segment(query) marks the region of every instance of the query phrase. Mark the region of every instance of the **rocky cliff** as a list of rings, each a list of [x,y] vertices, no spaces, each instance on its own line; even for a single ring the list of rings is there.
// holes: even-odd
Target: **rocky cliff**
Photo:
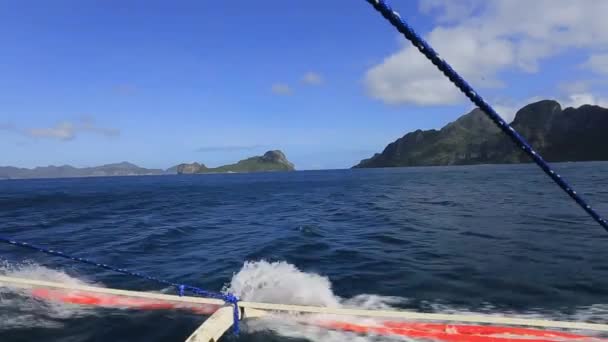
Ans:
[[[444,165],[455,165],[489,163],[519,163],[530,161],[478,108],[438,130],[416,131],[407,134],[388,145],[382,152],[362,161],[354,168]],[[575,161],[608,160],[608,110],[597,106],[585,105],[578,108],[562,108],[558,101],[544,100],[527,105],[518,111],[511,125],[520,133],[549,161]]]
[[[236,163],[213,168],[209,168],[202,164],[198,163],[182,164],[178,165],[177,170],[177,174],[190,174],[213,173],[228,173],[232,172],[236,173],[249,172],[291,171],[295,170],[294,165],[288,161],[284,153],[281,150],[267,151],[263,156],[256,156],[241,160]]]

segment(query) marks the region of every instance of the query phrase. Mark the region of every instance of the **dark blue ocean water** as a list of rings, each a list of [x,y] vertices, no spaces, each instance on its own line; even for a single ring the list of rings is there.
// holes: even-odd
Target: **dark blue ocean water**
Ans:
[[[307,273],[328,277],[335,296],[345,299],[364,294],[401,298],[392,306],[425,311],[505,312],[564,319],[608,321],[608,235],[533,165],[478,166],[319,171],[267,174],[243,174],[0,181],[0,233],[110,264],[218,291],[242,268],[245,261],[284,261]],[[101,309],[70,314],[69,309],[59,310],[4,292],[0,300],[0,336],[1,341],[183,341],[204,318],[186,312]],[[0,249],[4,272],[28,273],[44,278],[62,277],[127,289],[160,290],[158,285],[4,245]],[[602,213],[608,216],[608,162],[557,164],[558,170]],[[278,333],[258,331],[242,334],[238,341],[269,341],[306,340],[284,337]],[[312,298],[318,289],[310,287]]]

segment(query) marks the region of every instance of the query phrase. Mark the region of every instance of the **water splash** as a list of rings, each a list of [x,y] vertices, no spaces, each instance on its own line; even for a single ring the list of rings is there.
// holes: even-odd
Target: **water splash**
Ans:
[[[361,294],[351,298],[341,298],[332,291],[332,284],[329,278],[313,273],[303,272],[293,265],[285,262],[271,262],[263,261],[246,262],[240,271],[234,275],[230,284],[225,290],[235,293],[243,300],[276,303],[379,310],[395,310],[411,301],[408,298],[370,294]],[[369,318],[314,314],[298,316],[283,314],[276,314],[271,316],[246,322],[250,332],[272,332],[286,337],[307,339],[311,341],[347,341],[364,342],[387,341],[416,341],[402,336],[381,336],[373,335],[363,336],[355,333],[328,330],[314,324],[320,321],[342,321],[365,325],[377,325],[382,320]],[[525,312],[499,312],[497,308],[490,304],[485,305],[480,311],[473,312],[466,309],[438,303],[423,303],[430,312],[460,314],[482,314],[534,319],[550,319],[604,323],[608,322],[608,305],[597,305],[577,308],[570,314],[552,312],[548,314],[539,309]],[[578,332],[585,335],[590,335],[590,331]]]
[[[293,265],[285,262],[275,262],[259,261],[257,262],[246,262],[240,271],[234,275],[227,291],[234,293],[243,300],[272,303],[281,303],[335,307],[340,306],[339,298],[334,295],[329,278],[312,273],[302,272]]]
[[[234,293],[243,300],[287,304],[322,306],[338,308],[383,309],[395,309],[394,305],[405,302],[405,298],[364,294],[345,299],[338,296],[333,292],[331,281],[326,277],[313,273],[303,272],[293,265],[286,262],[271,262],[263,261],[246,262],[240,271],[234,275],[230,284],[225,290]],[[249,331],[254,332],[271,331],[282,336],[293,338],[303,338],[313,341],[343,341],[347,340],[358,342],[381,341],[404,341],[404,338],[391,338],[384,336],[361,336],[353,333],[328,330],[314,325],[315,320],[344,320],[344,317],[321,314],[309,315],[300,317],[284,314],[276,314],[269,317],[246,322]],[[369,324],[377,321],[371,319],[350,317],[347,321]]]
[[[289,304],[322,306],[340,308],[378,309],[391,310],[408,304],[408,298],[384,296],[372,294],[362,294],[349,298],[343,298],[333,293],[331,279],[318,274],[301,271],[296,266],[285,262],[250,261],[245,263],[239,272],[234,275],[230,283],[224,290],[237,294],[242,300]],[[93,307],[73,305],[38,300],[30,296],[28,290],[0,287],[0,330],[36,327],[61,328],[66,320],[94,315],[98,312]],[[379,320],[369,318],[336,316],[319,314],[298,316],[283,314],[274,314],[267,317],[246,322],[247,331],[252,333],[267,332],[290,338],[335,342],[348,340],[355,342],[396,341],[415,341],[398,335],[394,337],[371,335],[364,336],[357,334],[326,329],[315,324],[320,321],[344,321],[357,324],[368,325],[378,324]],[[437,303],[425,303],[425,307],[433,312],[461,314],[476,314],[480,313],[525,318],[536,318],[594,322],[601,323],[608,321],[608,305],[598,304],[587,307],[575,308],[568,313],[552,312],[548,314],[539,309],[526,312],[504,312],[489,304],[476,312]],[[15,265],[0,261],[0,274],[17,277],[52,281],[68,284],[102,286],[62,272],[31,263],[23,263]]]
[[[95,315],[95,310],[90,307],[44,301],[32,297],[27,289],[21,289],[0,286],[0,330],[37,327],[54,328],[59,328],[63,326],[63,320]],[[0,274],[13,277],[50,281],[74,285],[89,285],[102,286],[69,275],[64,272],[51,269],[29,262],[25,262],[18,264],[12,264],[5,261],[0,261]]]

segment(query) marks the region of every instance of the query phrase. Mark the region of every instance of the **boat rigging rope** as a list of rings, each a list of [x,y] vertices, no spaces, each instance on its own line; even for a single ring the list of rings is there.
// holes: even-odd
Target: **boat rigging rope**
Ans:
[[[70,255],[58,250],[50,249],[34,245],[27,242],[19,241],[0,236],[0,241],[12,245],[33,250],[55,256],[86,264],[92,265],[96,267],[131,276],[159,283],[160,284],[170,286],[177,288],[179,296],[183,296],[186,291],[199,296],[223,300],[224,302],[233,306],[234,318],[233,330],[236,335],[239,331],[239,310],[238,303],[239,299],[234,295],[229,293],[220,293],[207,291],[197,287],[185,284],[181,284],[136,272],[130,271],[126,269],[114,267],[106,264],[97,262],[90,259]]]
[[[517,131],[504,120],[447,62],[421,37],[406,23],[396,11],[392,10],[390,6],[383,0],[365,0],[370,4],[379,12],[400,32],[428,59],[470,100],[479,108],[507,135],[560,187],[596,221],[608,232],[608,221],[602,217],[548,164]]]
[[[608,222],[603,218],[574,191],[570,185],[546,163],[542,157],[532,148],[528,142],[503,119],[496,112],[457,72],[453,70],[451,66],[439,56],[437,52],[404,21],[397,12],[393,11],[383,0],[366,0],[379,12],[423,54],[459,89],[478,107],[507,135],[556,183],[593,218],[608,232]],[[37,246],[29,243],[0,236],[0,242],[45,253],[51,255],[113,271],[119,273],[159,283],[165,285],[176,287],[181,297],[186,290],[196,295],[212,298],[220,299],[234,307],[234,331],[237,335],[239,331],[239,312],[238,299],[235,295],[228,293],[219,293],[207,291],[193,286],[169,281],[101,263],[89,259],[73,256],[60,251]]]

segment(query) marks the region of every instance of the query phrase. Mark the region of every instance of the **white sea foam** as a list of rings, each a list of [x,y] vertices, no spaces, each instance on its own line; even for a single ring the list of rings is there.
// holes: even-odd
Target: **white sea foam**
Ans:
[[[95,310],[90,307],[43,301],[32,297],[27,289],[21,289],[0,286],[0,330],[8,329],[34,327],[62,327],[61,320],[86,316],[95,314]],[[91,283],[71,276],[64,272],[55,270],[31,263],[11,264],[5,261],[0,261],[0,274],[8,276],[31,279],[51,281],[67,284],[80,285],[91,285]],[[101,284],[93,284],[99,286]]]
[[[237,294],[242,300],[272,303],[282,303],[336,307],[340,305],[339,298],[333,294],[329,278],[312,273],[306,273],[299,270],[295,266],[285,262],[274,262],[261,261],[257,262],[246,262],[240,271],[233,276],[228,291]]]
[[[293,265],[285,262],[277,262],[258,261],[254,262],[246,262],[240,271],[235,274],[226,290],[239,296],[242,300],[275,303],[337,307],[347,307],[369,309],[394,309],[393,305],[403,302],[404,298],[362,294],[348,299],[342,298],[334,294],[330,280],[326,277],[313,273],[303,272]],[[339,320],[345,317],[322,315],[310,315],[305,318],[285,315],[274,315],[270,317],[247,322],[248,330],[254,332],[269,331],[292,338],[303,338],[313,341],[351,341],[355,342],[374,341],[403,341],[403,338],[389,338],[382,336],[363,336],[353,333],[328,330],[309,324],[317,320]],[[357,318],[349,318],[348,322],[373,323],[373,319]]]
[[[226,290],[236,294],[243,300],[276,303],[369,309],[395,309],[400,305],[408,302],[408,298],[383,296],[371,294],[363,294],[350,298],[339,297],[333,292],[331,281],[325,276],[300,270],[295,266],[285,262],[254,261],[245,263],[241,270],[234,275]],[[31,327],[62,327],[62,320],[97,314],[93,307],[47,302],[30,297],[27,290],[0,287],[0,330]],[[325,329],[311,324],[319,320],[344,320],[352,323],[371,324],[378,323],[376,319],[319,315],[296,316],[281,314],[246,322],[247,332],[268,332],[292,338],[300,338],[312,341],[341,341],[362,342],[391,341],[410,341],[403,337],[369,336]],[[500,312],[489,303],[480,311],[485,314],[527,318],[539,318],[606,323],[608,319],[608,305],[600,304],[573,309],[571,314],[547,314],[537,310],[525,312]],[[46,280],[80,285],[92,283],[81,278],[71,276],[64,272],[29,263],[11,265],[5,262],[0,262],[0,274],[24,278]],[[473,313],[464,309],[436,303],[426,303],[426,307],[435,312],[448,313]]]
[[[226,290],[236,294],[243,300],[275,303],[368,309],[397,309],[397,306],[408,302],[408,298],[383,296],[371,294],[363,294],[350,298],[342,298],[334,294],[331,282],[328,278],[314,273],[303,272],[293,265],[283,262],[255,261],[257,262],[246,262],[240,271],[236,273]],[[345,320],[352,323],[371,324],[378,323],[376,319],[353,317],[345,317],[321,315],[310,315],[305,318],[282,315],[275,315],[270,317],[246,322],[251,332],[267,331],[293,338],[303,338],[313,341],[349,341],[360,342],[383,341],[409,341],[405,337],[363,336],[347,332],[333,331],[318,327],[310,323],[320,320]],[[425,306],[438,313],[470,314],[484,314],[526,318],[536,318],[578,321],[608,322],[608,305],[596,305],[578,308],[571,314],[547,314],[540,311],[516,312],[498,312],[496,308],[490,304],[485,305],[480,312],[471,312],[465,309],[437,303],[426,303]],[[591,335],[588,331],[580,333]]]

